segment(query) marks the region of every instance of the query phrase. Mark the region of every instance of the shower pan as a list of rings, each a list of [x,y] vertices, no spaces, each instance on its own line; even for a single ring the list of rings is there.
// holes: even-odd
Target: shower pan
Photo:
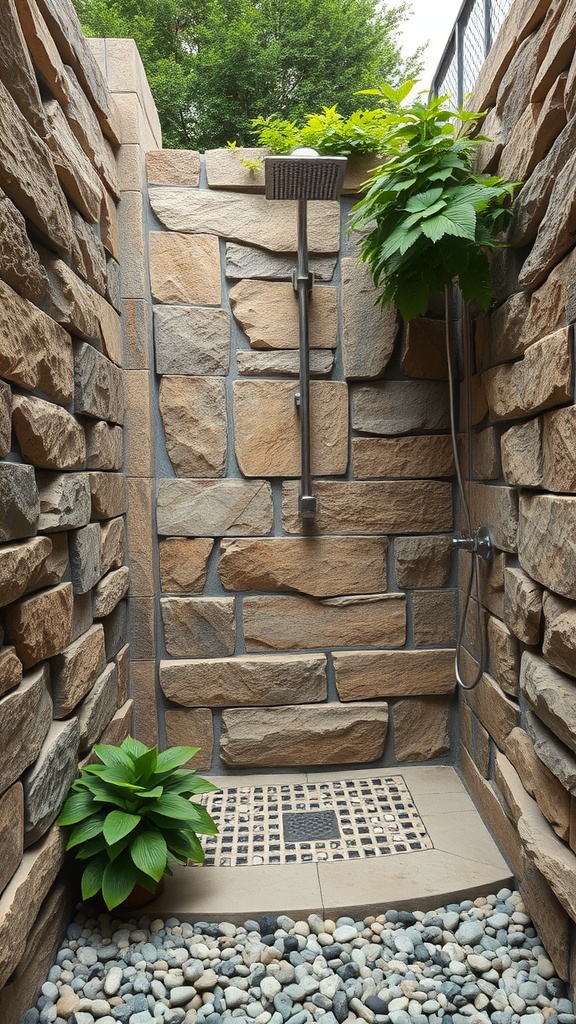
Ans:
[[[310,445],[309,332],[309,307],[315,277],[309,272],[307,234],[307,201],[338,200],[342,187],[347,160],[343,157],[321,157],[313,148],[301,147],[288,156],[269,156],[265,158],[265,196],[271,200],[298,200],[298,211],[297,268],[293,273],[293,285],[298,301],[299,339],[299,391],[294,395],[300,418],[301,482],[298,504],[299,515],[304,520],[314,520],[317,513],[317,498],[312,492]]]

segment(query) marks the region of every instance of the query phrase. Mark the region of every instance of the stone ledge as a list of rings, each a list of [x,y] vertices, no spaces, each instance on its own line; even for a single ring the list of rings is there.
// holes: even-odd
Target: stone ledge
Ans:
[[[243,657],[174,662],[160,661],[160,685],[167,698],[175,703],[189,707],[275,706],[292,704],[297,696],[301,704],[317,703],[327,700],[326,659],[324,655],[263,655],[256,657]]]
[[[313,492],[318,498],[318,512],[314,528],[317,534],[354,534],[385,533],[442,533],[451,531],[453,522],[452,491],[450,482],[401,480],[397,481],[321,481],[314,481]],[[285,532],[295,534],[305,532],[298,510],[298,482],[287,481],[282,487],[282,521]]]
[[[244,638],[247,650],[253,652],[264,650],[306,650],[314,648],[358,646],[391,647],[402,646],[406,636],[406,618],[405,597],[401,594],[375,594],[319,600],[297,596],[245,597],[243,603]]]
[[[336,686],[340,701],[366,700],[378,697],[406,697],[452,693],[455,687],[454,672],[454,652],[451,648],[423,651],[338,651],[333,653]]]

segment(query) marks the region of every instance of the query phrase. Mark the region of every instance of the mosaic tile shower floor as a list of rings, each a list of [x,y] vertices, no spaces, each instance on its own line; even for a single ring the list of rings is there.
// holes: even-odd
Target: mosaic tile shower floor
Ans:
[[[218,836],[204,837],[207,866],[231,867],[356,860],[434,849],[402,774],[392,774],[371,778],[347,779],[310,783],[230,787],[204,797],[202,801],[220,828]]]

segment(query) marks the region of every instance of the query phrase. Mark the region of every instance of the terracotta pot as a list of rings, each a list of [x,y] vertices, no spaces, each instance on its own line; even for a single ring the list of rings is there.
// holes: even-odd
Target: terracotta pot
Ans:
[[[164,875],[157,884],[155,891],[153,893],[142,886],[138,884],[134,887],[132,891],[124,901],[117,907],[113,910],[130,909],[142,907],[154,901],[162,892],[164,888],[165,880]]]

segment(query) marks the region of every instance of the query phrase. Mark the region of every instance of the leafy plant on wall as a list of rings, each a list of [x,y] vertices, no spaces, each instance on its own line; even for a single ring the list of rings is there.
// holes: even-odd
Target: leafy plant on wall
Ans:
[[[430,293],[441,290],[457,276],[464,299],[487,309],[493,296],[488,252],[502,244],[501,234],[510,217],[511,200],[518,185],[496,176],[476,174],[473,169],[474,154],[486,137],[481,135],[472,136],[471,131],[484,115],[479,112],[447,109],[447,96],[401,107],[413,83],[406,83],[399,91],[384,85],[367,93],[379,96],[388,107],[383,151],[389,156],[383,166],[371,172],[363,197],[353,208],[350,230],[366,232],[360,244],[360,259],[368,264],[382,305],[396,304],[405,321],[425,313]]]

